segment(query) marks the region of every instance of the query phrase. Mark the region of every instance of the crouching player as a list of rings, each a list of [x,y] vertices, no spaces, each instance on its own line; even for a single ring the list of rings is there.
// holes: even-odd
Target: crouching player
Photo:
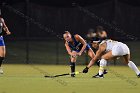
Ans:
[[[128,65],[136,74],[139,79],[140,77],[140,72],[136,65],[131,61],[130,60],[130,51],[127,45],[121,42],[110,40],[105,40],[100,43],[100,41],[96,41],[94,42],[93,40],[93,44],[94,48],[98,48],[98,49],[95,56],[90,62],[87,67],[83,70],[83,73],[87,73],[89,68],[93,65],[98,58],[101,58],[99,70],[99,74],[94,76],[96,78],[103,78],[103,74],[104,68],[106,65],[108,60],[113,59],[117,57],[122,57],[124,59],[124,63]]]
[[[64,32],[63,37],[65,41],[65,46],[67,51],[70,56],[70,61],[71,73],[75,72],[75,65],[77,58],[77,56],[81,56],[84,51],[86,51],[91,58],[94,58],[95,55],[92,49],[91,48],[81,36],[77,34],[75,35],[71,35],[71,33],[67,31],[65,31],[65,34]],[[73,75],[72,73],[71,77],[75,77],[74,73]]]

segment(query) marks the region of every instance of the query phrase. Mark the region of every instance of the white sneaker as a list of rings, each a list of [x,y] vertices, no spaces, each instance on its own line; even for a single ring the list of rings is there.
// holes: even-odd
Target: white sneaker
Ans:
[[[1,66],[0,69],[0,74],[3,74],[3,71]]]

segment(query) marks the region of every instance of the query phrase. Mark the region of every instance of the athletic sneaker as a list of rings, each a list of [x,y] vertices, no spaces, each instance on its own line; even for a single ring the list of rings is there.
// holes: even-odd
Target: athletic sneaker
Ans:
[[[105,68],[103,74],[107,74],[108,72]]]
[[[71,74],[71,77],[75,77],[75,74]]]
[[[75,77],[75,72],[72,72],[71,75],[71,77]]]
[[[101,75],[98,74],[100,73],[97,74],[91,78],[104,78],[103,74]]]
[[[1,66],[0,69],[0,74],[3,74],[3,71]]]
[[[107,74],[109,72],[105,69],[103,73],[103,74]],[[99,76],[99,73],[98,73],[91,78],[94,78],[96,77]]]
[[[138,74],[137,77],[140,78],[140,74]]]

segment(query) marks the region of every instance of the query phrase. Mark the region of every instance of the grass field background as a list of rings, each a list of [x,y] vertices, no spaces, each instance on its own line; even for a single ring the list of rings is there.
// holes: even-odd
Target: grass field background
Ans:
[[[91,78],[92,76],[93,75],[97,73],[98,69],[98,67],[94,66],[90,69],[88,74],[80,74],[75,77],[76,78],[72,78],[69,76],[67,76],[55,78],[44,78],[43,76],[46,74],[53,74],[51,75],[66,73],[70,70],[68,65],[43,65],[25,64],[5,64],[3,65],[4,73],[3,75],[0,75],[0,93],[139,93],[140,91],[140,78],[137,78],[134,72],[127,66],[109,66],[108,68],[109,72],[105,77],[104,79],[99,79]],[[82,66],[78,65],[80,66],[76,66],[76,70],[79,71],[80,71],[86,66]]]

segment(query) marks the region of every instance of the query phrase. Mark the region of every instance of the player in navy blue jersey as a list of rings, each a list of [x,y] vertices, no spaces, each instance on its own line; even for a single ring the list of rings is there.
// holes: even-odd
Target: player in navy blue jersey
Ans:
[[[0,74],[3,74],[3,71],[1,66],[3,61],[5,57],[6,51],[5,45],[3,37],[3,35],[10,35],[11,33],[8,29],[5,23],[3,18],[0,16]]]
[[[67,51],[70,56],[71,61],[70,62],[71,72],[75,72],[75,63],[77,59],[77,57],[82,55],[83,52],[87,52],[90,57],[93,58],[94,58],[95,54],[91,48],[81,36],[77,34],[75,35],[71,35],[71,33],[67,31],[65,31],[65,34],[64,32],[63,37],[65,41],[65,46]],[[70,75],[73,77],[75,77],[75,75]]]

